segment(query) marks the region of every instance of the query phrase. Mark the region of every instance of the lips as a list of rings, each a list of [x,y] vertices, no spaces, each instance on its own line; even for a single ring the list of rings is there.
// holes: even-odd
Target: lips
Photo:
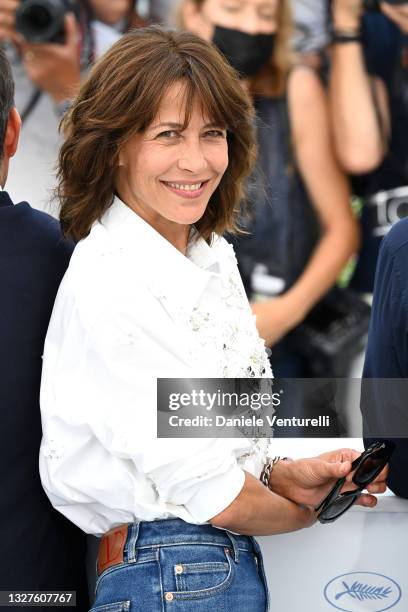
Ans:
[[[192,199],[199,197],[203,193],[206,186],[209,180],[193,183],[182,182],[178,183],[178,182],[161,181],[164,186],[174,193],[184,198]]]
[[[199,182],[194,184],[190,184],[176,183],[167,182],[166,184],[173,188],[180,189],[188,191],[196,191],[202,187],[203,182]]]

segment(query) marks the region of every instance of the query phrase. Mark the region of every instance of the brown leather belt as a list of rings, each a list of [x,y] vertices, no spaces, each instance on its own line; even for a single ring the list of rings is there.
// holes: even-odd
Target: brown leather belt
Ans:
[[[123,524],[121,525],[110,530],[110,531],[103,535],[99,544],[97,564],[97,575],[100,576],[104,571],[110,567],[124,562],[124,550],[128,533],[128,524]]]

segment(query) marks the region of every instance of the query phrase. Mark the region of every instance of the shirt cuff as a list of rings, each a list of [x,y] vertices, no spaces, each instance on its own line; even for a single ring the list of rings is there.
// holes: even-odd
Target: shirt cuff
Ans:
[[[204,523],[226,509],[238,495],[244,486],[245,478],[245,473],[240,467],[236,466],[232,470],[225,474],[218,475],[205,482],[203,482],[198,491],[188,502],[185,507],[198,523]]]

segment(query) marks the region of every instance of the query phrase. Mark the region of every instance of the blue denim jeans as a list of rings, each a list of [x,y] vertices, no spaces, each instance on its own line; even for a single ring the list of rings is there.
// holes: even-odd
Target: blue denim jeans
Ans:
[[[96,584],[96,596],[92,612],[236,612],[267,612],[269,608],[269,597],[260,546],[253,537],[236,535],[209,525],[193,525],[178,518],[139,522],[129,525],[123,563],[108,568],[98,578]]]

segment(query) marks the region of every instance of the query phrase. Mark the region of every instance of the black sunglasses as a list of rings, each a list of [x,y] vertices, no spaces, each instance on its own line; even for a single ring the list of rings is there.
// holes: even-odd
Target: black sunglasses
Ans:
[[[355,503],[362,492],[381,472],[388,462],[394,450],[395,446],[394,442],[388,441],[376,442],[367,449],[356,459],[351,463],[351,471],[355,471],[352,480],[357,486],[357,489],[340,493],[341,490],[346,481],[346,477],[339,478],[329,493],[315,509],[318,514],[318,520],[322,523],[327,523],[335,521],[343,514]]]

